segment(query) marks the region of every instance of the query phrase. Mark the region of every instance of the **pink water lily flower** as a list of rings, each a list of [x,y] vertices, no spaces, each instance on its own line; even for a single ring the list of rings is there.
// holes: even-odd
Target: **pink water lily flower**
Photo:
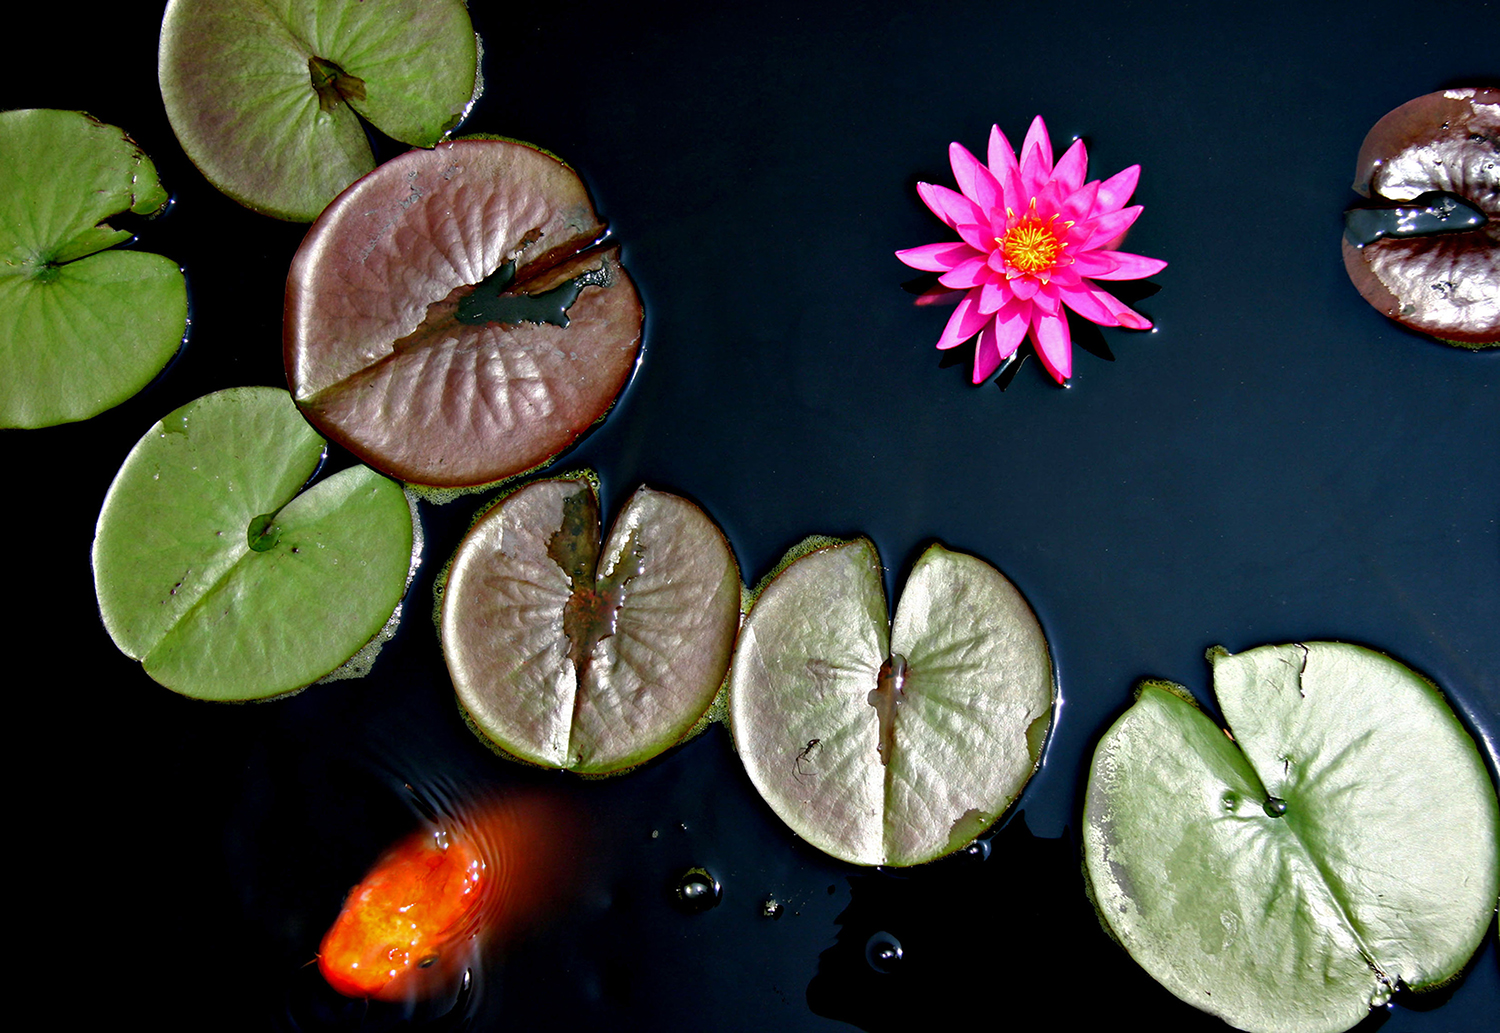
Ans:
[[[931,244],[895,252],[900,261],[916,269],[939,272],[942,286],[966,292],[936,345],[940,349],[953,348],[979,333],[972,382],[979,384],[1012,355],[1028,332],[1045,368],[1060,384],[1072,374],[1071,336],[1063,306],[1100,325],[1149,330],[1151,323],[1090,280],[1127,280],[1148,277],[1166,267],[1166,262],[1112,249],[1142,211],[1140,206],[1124,207],[1139,179],[1140,166],[1131,166],[1107,180],[1086,182],[1087,158],[1083,140],[1077,140],[1055,164],[1044,120],[1038,115],[1029,128],[1018,159],[998,125],[991,129],[987,167],[957,142],[950,145],[950,160],[960,192],[921,182],[917,191],[929,208],[961,237],[960,241]]]

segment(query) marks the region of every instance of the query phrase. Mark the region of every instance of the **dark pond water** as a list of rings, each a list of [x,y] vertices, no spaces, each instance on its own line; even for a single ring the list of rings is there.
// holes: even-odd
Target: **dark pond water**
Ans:
[[[1094,744],[1145,675],[1171,678],[1208,698],[1205,648],[1333,637],[1378,646],[1436,679],[1495,755],[1500,699],[1500,353],[1464,353],[1409,335],[1368,308],[1348,282],[1338,252],[1355,155],[1368,126],[1399,102],[1452,84],[1496,83],[1500,6],[1452,2],[1434,19],[1397,4],[944,3],[692,5],[512,5],[473,0],[489,88],[465,128],[530,140],[562,156],[584,175],[646,300],[646,341],[639,372],[609,419],[562,461],[599,470],[609,514],[641,483],[694,497],[722,524],[751,582],[806,534],[870,535],[895,587],[928,540],[976,553],[1002,569],[1032,601],[1054,649],[1063,701],[1045,761],[1010,822],[977,850],[908,874],[861,871],[805,848],[761,804],[720,727],[629,776],[596,783],[546,777],[497,760],[461,723],[429,616],[432,584],[482,498],[422,508],[428,548],[400,629],[369,675],[261,705],[217,706],[174,697],[114,650],[97,616],[88,562],[94,520],[115,468],[152,420],[207,391],[235,385],[280,385],[281,292],[302,229],[251,214],[217,194],[185,160],[167,124],[154,83],[159,3],[124,4],[87,20],[69,5],[38,5],[9,27],[12,48],[43,54],[47,74],[5,77],[0,107],[78,107],[128,130],[154,157],[177,203],[142,240],[186,267],[194,315],[187,348],[155,386],[116,410],[79,425],[3,437],[11,467],[3,531],[21,574],[10,593],[12,766],[16,994],[101,1029],[130,1014],[160,1029],[387,1028],[396,1017],[331,998],[308,963],[346,888],[416,819],[402,782],[476,792],[536,783],[563,788],[584,813],[574,904],[484,975],[471,1028],[811,1031],[864,1028],[1097,1028],[1131,1015],[1159,1029],[1222,1029],[1158,989],[1101,934],[1084,898],[1075,843],[1082,783]],[[947,311],[914,306],[894,251],[946,236],[913,190],[918,179],[949,184],[948,142],[980,150],[994,121],[1016,141],[1040,112],[1058,141],[1088,140],[1093,178],[1143,164],[1131,250],[1171,261],[1152,293],[1122,291],[1159,329],[1095,334],[1063,391],[1030,359],[1005,389],[968,383],[970,350],[934,351]],[[1375,1016],[1391,1031],[1482,1030],[1500,1010],[1494,931],[1458,989]],[[678,878],[700,865],[722,884],[719,906],[694,914],[673,904]]]

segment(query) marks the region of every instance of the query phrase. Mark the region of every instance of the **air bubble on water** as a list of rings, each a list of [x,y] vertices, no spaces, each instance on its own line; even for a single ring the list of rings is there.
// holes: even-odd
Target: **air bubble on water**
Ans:
[[[904,956],[904,951],[898,939],[889,933],[882,931],[878,931],[869,937],[865,946],[865,959],[872,969],[883,974],[888,974],[896,970],[900,965]]]
[[[965,855],[977,861],[984,861],[988,859],[992,851],[992,844],[990,838],[979,838],[964,850]]]
[[[718,880],[704,868],[695,867],[688,870],[681,875],[674,886],[673,897],[680,909],[691,914],[706,912],[719,904],[722,898],[722,887]]]

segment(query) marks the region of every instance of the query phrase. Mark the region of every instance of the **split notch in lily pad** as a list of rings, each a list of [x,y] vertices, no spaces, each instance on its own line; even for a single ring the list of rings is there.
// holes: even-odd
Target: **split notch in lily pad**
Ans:
[[[376,167],[361,115],[387,136],[420,147],[432,147],[459,123],[478,93],[478,44],[463,0],[279,0],[275,3],[234,0],[171,0],[164,15],[158,58],[158,79],[169,120],[186,154],[214,186],[246,207],[286,220],[308,222],[350,184]]]
[[[1331,1033],[1351,1028],[1401,986],[1422,989],[1442,984],[1459,973],[1493,922],[1500,885],[1500,821],[1495,790],[1478,749],[1434,684],[1392,658],[1363,647],[1331,641],[1261,646],[1237,655],[1211,650],[1215,692],[1229,730],[1220,730],[1179,686],[1144,682],[1133,705],[1103,737],[1093,759],[1084,809],[1084,864],[1096,906],[1108,929],[1142,967],[1178,997],[1245,1030],[1267,1033]]]
[[[123,131],[75,111],[34,109],[0,112],[0,294],[0,370],[0,427],[34,428],[87,419],[126,400],[147,385],[179,350],[185,335],[187,315],[186,285],[179,265],[164,256],[115,248],[133,238],[131,230],[113,228],[110,218],[153,216],[169,202],[150,159]]]
[[[464,487],[496,482],[548,462],[606,414],[636,366],[643,318],[640,298],[619,260],[618,249],[594,247],[606,233],[577,174],[551,155],[525,144],[502,140],[465,139],[397,157],[354,185],[318,218],[294,259],[286,291],[284,359],[294,397],[314,426],[384,473],[421,486]]]
[[[682,739],[708,710],[723,683],[739,622],[741,586],[737,564],[720,530],[698,506],[676,496],[642,487],[631,497],[601,548],[599,503],[592,481],[582,476],[536,481],[507,496],[476,522],[456,553],[442,597],[441,634],[445,657],[461,704],[474,727],[503,751],[532,763],[590,774],[613,773],[649,760]]]
[[[1007,810],[1037,768],[1055,708],[1055,680],[1047,641],[1034,614],[1016,586],[983,560],[933,544],[917,559],[889,625],[881,563],[872,542],[858,539],[812,551],[788,563],[763,589],[743,627],[730,676],[730,722],[738,752],[753,783],[778,816],[799,836],[834,857],[864,865],[913,865],[965,848]]]
[[[122,652],[141,661],[150,677],[176,692],[203,699],[244,700],[276,696],[304,687],[338,668],[383,629],[403,596],[414,564],[411,510],[400,486],[363,466],[347,468],[299,492],[321,464],[326,445],[304,422],[286,391],[269,388],[235,388],[206,395],[163,418],[132,448],[106,495],[92,551],[96,591],[106,629]]]

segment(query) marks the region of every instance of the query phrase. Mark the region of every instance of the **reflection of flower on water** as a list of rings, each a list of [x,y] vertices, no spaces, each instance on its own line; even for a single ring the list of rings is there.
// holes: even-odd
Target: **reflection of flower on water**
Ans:
[[[1090,280],[1129,280],[1150,276],[1167,266],[1164,261],[1112,250],[1142,210],[1140,206],[1125,207],[1139,177],[1139,166],[1131,166],[1107,180],[1084,183],[1088,157],[1080,139],[1055,163],[1043,118],[1037,116],[1026,135],[1019,160],[998,126],[991,128],[987,167],[957,142],[950,145],[950,160],[960,192],[921,182],[917,190],[928,207],[963,239],[897,251],[897,258],[913,268],[940,273],[941,286],[965,292],[936,346],[941,350],[954,347],[979,333],[972,381],[980,383],[1013,354],[1028,331],[1044,366],[1060,384],[1071,375],[1071,338],[1063,306],[1100,325],[1149,330],[1151,323]]]

